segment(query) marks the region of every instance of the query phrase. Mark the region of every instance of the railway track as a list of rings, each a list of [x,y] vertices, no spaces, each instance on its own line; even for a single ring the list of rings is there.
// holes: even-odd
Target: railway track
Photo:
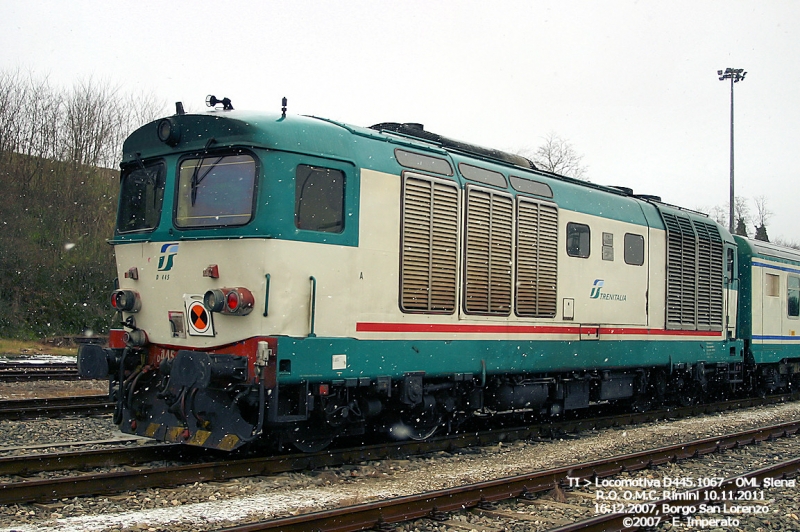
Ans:
[[[545,438],[586,430],[644,423],[660,419],[739,409],[744,407],[786,401],[789,396],[774,396],[767,398],[705,405],[661,412],[619,415],[593,419],[575,420],[518,428],[471,433],[439,438],[424,442],[409,441],[368,445],[311,453],[256,457],[228,456],[221,460],[218,454],[195,452],[200,450],[184,446],[159,445],[134,452],[129,449],[122,451],[112,450],[17,457],[0,460],[0,475],[34,474],[45,471],[65,470],[118,465],[135,465],[137,469],[92,474],[74,475],[53,479],[12,481],[0,485],[0,504],[42,502],[70,497],[112,494],[130,490],[169,487],[198,482],[222,481],[236,478],[338,466],[369,461],[404,458],[409,456],[468,448],[519,440]],[[142,467],[146,461],[193,460],[197,463],[155,467]]]
[[[643,469],[797,434],[800,430],[800,421],[788,423],[677,444],[665,447],[537,472],[408,496],[227,528],[226,532],[251,532],[267,530],[298,531],[312,530],[346,532],[373,528],[390,530],[389,525],[425,517],[441,520],[446,518],[447,513],[472,508],[484,508],[491,512],[493,502],[516,498],[529,498],[548,491],[559,490],[567,486],[611,477],[624,472],[639,471]],[[664,518],[663,504],[682,509],[701,501],[720,501],[723,494],[747,486],[760,487],[765,479],[782,479],[795,477],[800,470],[800,457],[792,459],[720,481],[714,485],[680,492],[696,495],[676,495],[671,498],[653,501],[647,512],[612,512],[553,529],[553,532],[634,530],[647,527],[631,524],[642,522],[630,520],[638,518]],[[683,515],[683,511],[679,509],[674,512]]]
[[[52,418],[68,415],[99,415],[113,412],[114,406],[109,400],[108,395],[91,395],[89,396],[81,396],[35,399],[4,400],[0,402],[0,420],[18,420],[48,417]]]
[[[158,461],[170,461],[198,459],[193,449],[177,444],[158,444],[133,447],[115,447],[91,450],[71,451],[7,457],[0,458],[0,476],[21,476],[56,471],[67,471],[86,470],[96,468],[120,466],[132,466]],[[70,446],[79,446],[83,443],[95,445],[102,444],[116,445],[134,440],[115,439],[102,442],[75,442]]]
[[[4,362],[0,367],[0,382],[22,382],[38,380],[80,380],[81,378],[77,370],[77,364],[73,362],[55,362],[41,363],[19,362]]]

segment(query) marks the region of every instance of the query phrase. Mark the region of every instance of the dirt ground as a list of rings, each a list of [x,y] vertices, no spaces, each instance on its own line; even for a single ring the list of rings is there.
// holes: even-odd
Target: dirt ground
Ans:
[[[81,381],[65,381],[35,380],[27,382],[0,382],[0,400],[25,399],[93,395],[108,394],[108,382],[91,380]]]

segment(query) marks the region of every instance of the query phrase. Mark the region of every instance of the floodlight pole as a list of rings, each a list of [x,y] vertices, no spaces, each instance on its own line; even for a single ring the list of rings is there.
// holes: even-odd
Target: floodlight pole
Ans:
[[[729,230],[732,235],[735,231],[734,210],[735,201],[734,188],[734,84],[744,79],[747,73],[742,69],[726,68],[725,72],[719,69],[717,73],[720,81],[730,79],[730,100],[731,104],[730,121],[730,170],[729,225]]]

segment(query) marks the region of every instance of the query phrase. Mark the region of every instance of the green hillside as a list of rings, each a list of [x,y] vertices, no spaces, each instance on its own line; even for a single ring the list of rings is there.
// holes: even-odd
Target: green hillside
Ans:
[[[115,216],[119,172],[111,170],[0,151],[0,185],[3,195],[0,207],[0,338],[35,338],[78,334],[87,328],[99,333],[107,330],[112,315],[108,301],[115,276],[113,249],[105,240],[112,235]]]

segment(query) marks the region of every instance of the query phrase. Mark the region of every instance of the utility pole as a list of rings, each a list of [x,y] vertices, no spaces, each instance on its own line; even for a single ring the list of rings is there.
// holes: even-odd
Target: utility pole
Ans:
[[[730,188],[729,211],[729,230],[732,235],[735,231],[734,208],[735,203],[734,188],[734,84],[744,79],[747,73],[742,69],[727,68],[723,71],[719,69],[717,73],[721,82],[730,78],[730,100],[731,104],[730,123]]]

